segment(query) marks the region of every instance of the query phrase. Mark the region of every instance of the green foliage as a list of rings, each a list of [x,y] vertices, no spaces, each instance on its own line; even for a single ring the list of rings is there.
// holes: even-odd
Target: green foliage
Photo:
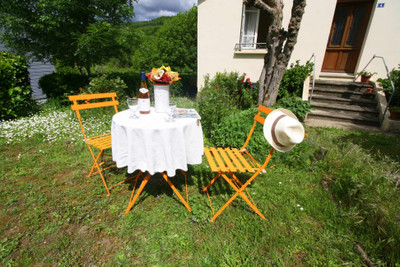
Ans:
[[[284,108],[288,109],[294,113],[300,121],[304,121],[307,114],[311,109],[310,103],[306,101],[304,101],[299,97],[294,96],[290,97],[287,97],[279,99],[273,107],[276,108]]]
[[[375,72],[362,71],[356,74],[358,74],[358,75],[367,77],[371,77],[376,74],[378,73]]]
[[[400,230],[398,216],[398,205],[400,201],[399,188],[400,176],[398,162],[400,154],[392,152],[399,151],[400,138],[397,136],[381,135],[363,132],[354,132],[332,129],[328,132],[320,129],[315,133],[314,141],[322,143],[329,149],[322,166],[333,196],[351,219],[350,229],[359,237],[360,242],[366,245],[365,250],[372,254],[374,258],[385,260],[387,266],[393,266],[400,261]]]
[[[257,108],[251,108],[246,110],[231,114],[221,119],[221,121],[214,131],[212,131],[210,139],[213,144],[218,147],[228,147],[241,148],[244,144],[251,128],[254,122],[254,117],[258,112]],[[255,130],[252,136],[252,139],[247,148],[251,153],[256,153],[265,152],[268,147],[268,143],[264,137],[262,130],[262,126],[258,125]]]
[[[258,112],[258,108],[250,108],[250,109],[238,112],[230,115],[222,119],[218,127],[212,133],[210,139],[214,146],[221,147],[228,147],[241,148],[244,144],[254,122],[254,117]],[[289,167],[307,167],[307,164],[310,164],[314,157],[316,149],[305,143],[301,143],[288,153],[275,152],[273,158],[273,164],[283,164]],[[251,154],[264,161],[271,148],[264,136],[262,124],[257,123],[249,143],[246,148]],[[261,113],[263,117],[263,114],[265,118],[265,114]]]
[[[111,57],[116,54],[119,47],[118,40],[115,36],[114,28],[129,20],[133,14],[133,1],[117,0],[110,1],[98,0],[81,1],[77,0],[57,0],[23,1],[3,0],[0,6],[0,24],[3,28],[2,40],[22,54],[30,53],[34,57],[39,60],[43,59],[58,60],[69,66],[77,66],[81,68],[85,68],[89,71],[92,64],[100,62],[106,57]]]
[[[145,36],[151,36],[155,35],[160,28],[170,20],[172,19],[172,17],[162,16],[150,21],[138,21],[133,23],[132,25],[137,29],[145,34]]]
[[[394,69],[390,72],[390,76],[393,82],[393,84],[395,88],[395,92],[391,101],[390,106],[393,107],[395,106],[400,107],[400,65],[399,63],[398,70]],[[383,89],[384,90],[387,101],[389,101],[393,91],[389,78],[384,78],[386,79],[379,78],[377,81],[382,83]]]
[[[31,89],[28,68],[28,62],[26,58],[22,56],[17,56],[6,52],[0,51],[0,119],[12,119],[27,115],[36,109],[37,105],[31,96]]]
[[[143,42],[133,57],[132,62],[134,69],[147,69],[153,67],[158,67],[162,65],[169,66],[180,73],[189,73],[197,71],[197,7],[196,6],[184,13],[179,13],[175,16],[169,19],[164,21],[164,23],[157,31],[154,35],[143,35]]]
[[[114,78],[110,78],[106,75],[102,75],[94,78],[90,81],[89,85],[82,90],[81,89],[80,94],[88,94],[103,93],[116,92],[118,100],[121,102],[127,98],[126,91],[127,87],[128,88],[122,79],[118,77]]]
[[[216,128],[223,117],[233,113],[237,110],[250,108],[252,106],[256,103],[257,93],[256,85],[254,87],[249,78],[245,78],[246,74],[239,75],[237,72],[225,73],[217,73],[215,77],[211,80],[208,74],[205,78],[204,88],[201,90],[199,98],[199,112],[202,118],[202,122],[205,129],[206,136],[210,136],[211,132]]]
[[[100,23],[88,25],[86,33],[80,35],[77,41],[77,47],[74,55],[79,59],[79,64],[89,70],[91,65],[105,63],[108,58],[113,57],[117,57],[122,49],[117,41],[118,37],[120,33],[119,29],[112,27],[111,23],[105,22]],[[88,73],[89,75],[92,73]]]
[[[42,76],[39,80],[39,86],[47,96],[49,98],[56,98],[68,101],[66,96],[73,94],[78,94],[80,90],[89,84],[89,77],[86,75],[75,74],[69,73],[64,74],[62,73],[53,73]]]
[[[129,68],[124,69],[120,68],[111,68],[103,70],[101,73],[90,76],[73,73],[68,73],[68,69],[63,67],[62,69],[67,71],[67,72],[54,73],[42,76],[39,81],[39,85],[49,98],[56,98],[65,100],[68,95],[73,94],[77,94],[84,88],[88,87],[90,79],[105,75],[108,79],[118,79],[122,80],[116,83],[120,85],[122,81],[126,86],[122,86],[118,85],[116,88],[120,91],[119,96],[130,96],[132,97],[137,95],[140,84],[140,72]],[[178,83],[171,86],[171,96],[189,96],[194,97],[197,92],[197,77],[196,73],[180,73],[181,81]],[[148,82],[149,89],[152,89],[152,85]],[[66,104],[69,104],[67,100]]]
[[[246,189],[267,220],[260,219],[239,196],[231,204],[213,223],[207,222],[212,214],[206,193],[200,192],[214,176],[204,158],[202,164],[188,166],[189,204],[193,213],[188,212],[159,174],[152,176],[136,204],[127,215],[123,215],[134,184],[130,181],[113,188],[110,197],[105,197],[104,187],[99,179],[87,179],[87,174],[93,163],[89,155],[76,119],[71,108],[53,111],[57,104],[45,103],[44,111],[31,117],[0,123],[0,156],[3,160],[0,175],[2,185],[0,209],[5,212],[1,219],[0,262],[2,266],[41,266],[46,265],[95,266],[112,266],[120,264],[140,266],[176,265],[213,266],[316,266],[363,266],[364,262],[354,245],[358,242],[377,266],[395,266],[400,261],[399,248],[400,243],[398,218],[400,141],[398,137],[393,136],[315,127],[305,128],[308,135],[304,142],[288,153],[274,152],[266,173],[262,173]],[[216,211],[235,193],[221,177],[215,183],[209,193]],[[109,130],[111,118],[98,115],[85,122],[95,131]],[[127,179],[126,169],[111,168],[104,172],[108,183],[113,184]],[[171,181],[182,194],[185,188],[183,175],[179,174]],[[326,156],[316,158],[314,151],[322,146],[328,149]],[[336,205],[332,201],[329,194],[321,184],[321,178],[327,181]],[[185,102],[186,107],[196,107],[195,103]],[[238,173],[238,179],[244,180],[248,176]],[[249,112],[250,122],[254,115]],[[110,245],[107,249],[100,244]],[[265,160],[265,149],[262,155]]]
[[[117,79],[119,78],[125,83],[126,87],[124,90],[125,91],[125,95],[132,97],[137,96],[140,85],[141,80],[140,71],[138,71],[131,69],[127,69],[115,68],[104,72],[99,75],[105,75],[110,79]]]
[[[305,79],[312,73],[313,67],[313,63],[307,61],[305,65],[300,65],[299,60],[297,60],[295,64],[291,64],[289,69],[286,70],[283,76],[278,93],[278,98],[281,98],[291,96],[296,96],[301,97],[302,95],[303,87]]]
[[[4,264],[5,262],[5,258],[15,250],[16,250],[19,244],[19,238],[21,238],[17,236],[16,238],[8,239],[10,238],[5,238],[0,241],[0,262]],[[9,261],[11,267],[11,265],[12,261]]]

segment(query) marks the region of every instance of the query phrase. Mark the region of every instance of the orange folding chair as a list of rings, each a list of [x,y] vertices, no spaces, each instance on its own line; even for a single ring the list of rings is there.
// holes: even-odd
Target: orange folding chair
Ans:
[[[256,206],[246,188],[261,172],[265,172],[265,169],[275,149],[279,151],[286,152],[293,148],[295,144],[300,143],[304,137],[304,128],[300,123],[293,118],[294,114],[289,111],[291,118],[287,115],[282,115],[282,109],[274,110],[268,108],[260,105],[257,113],[254,118],[254,123],[244,144],[241,149],[231,148],[212,148],[204,147],[205,155],[211,170],[218,173],[202,191],[207,193],[213,216],[210,221],[214,221],[228,206],[237,196],[241,196],[244,200],[261,218],[266,219]],[[267,122],[271,123],[272,135],[267,137],[271,132],[266,133],[266,129],[264,126],[264,134],[268,142],[271,144],[272,148],[261,166],[252,155],[247,151],[246,146],[248,145],[257,123],[264,125],[266,120],[261,115],[261,113],[270,114],[274,111],[278,116]],[[209,188],[220,176],[236,191],[234,195],[215,213],[208,190]],[[244,183],[241,182],[234,173],[238,172],[243,173],[255,173]],[[286,135],[287,133],[290,135],[297,134],[294,138]],[[276,130],[280,130],[275,136]]]
[[[116,99],[116,92],[110,93],[89,94],[79,95],[70,95],[68,100],[73,101],[71,108],[75,111],[80,124],[84,139],[87,145],[91,155],[94,162],[90,171],[88,177],[98,173],[100,176],[107,192],[107,196],[111,195],[110,194],[110,189],[131,179],[135,177],[129,178],[110,187],[108,187],[103,175],[102,171],[110,168],[113,166],[104,167],[105,162],[108,161],[111,156],[104,153],[105,150],[111,148],[111,133],[107,133],[97,136],[89,137],[85,134],[85,130],[82,122],[81,115],[80,111],[95,108],[114,107],[115,113],[118,113],[117,105],[120,103]],[[96,157],[94,153],[94,149],[99,151]],[[103,160],[103,156],[107,156],[109,158],[107,160]],[[136,178],[138,179],[139,174]]]

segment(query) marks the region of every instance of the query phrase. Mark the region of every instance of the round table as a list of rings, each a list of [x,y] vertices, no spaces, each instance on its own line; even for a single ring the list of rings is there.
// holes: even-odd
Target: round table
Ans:
[[[177,118],[172,122],[167,121],[168,117],[166,113],[156,113],[152,107],[150,114],[140,114],[138,119],[130,118],[131,112],[128,110],[122,111],[114,115],[112,121],[111,133],[112,143],[112,156],[118,168],[127,166],[128,173],[132,173],[136,170],[147,171],[151,175],[157,172],[166,172],[169,177],[175,176],[177,169],[187,171],[187,164],[201,164],[204,151],[203,144],[203,135],[199,118]]]

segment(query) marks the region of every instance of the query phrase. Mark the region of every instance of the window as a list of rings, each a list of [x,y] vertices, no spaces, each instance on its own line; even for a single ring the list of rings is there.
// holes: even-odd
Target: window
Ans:
[[[266,36],[268,28],[268,20],[267,14],[263,11],[254,7],[243,5],[242,18],[241,32],[240,37],[240,43],[236,44],[235,50],[260,49],[265,49],[265,44]]]

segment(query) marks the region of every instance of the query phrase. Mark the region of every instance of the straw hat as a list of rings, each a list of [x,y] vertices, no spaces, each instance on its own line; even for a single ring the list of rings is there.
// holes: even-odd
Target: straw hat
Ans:
[[[303,141],[305,133],[303,125],[299,122],[296,116],[290,111],[286,109],[278,108],[273,111],[266,117],[263,129],[264,135],[270,145],[275,149],[281,152],[287,152],[293,149],[295,146]]]

